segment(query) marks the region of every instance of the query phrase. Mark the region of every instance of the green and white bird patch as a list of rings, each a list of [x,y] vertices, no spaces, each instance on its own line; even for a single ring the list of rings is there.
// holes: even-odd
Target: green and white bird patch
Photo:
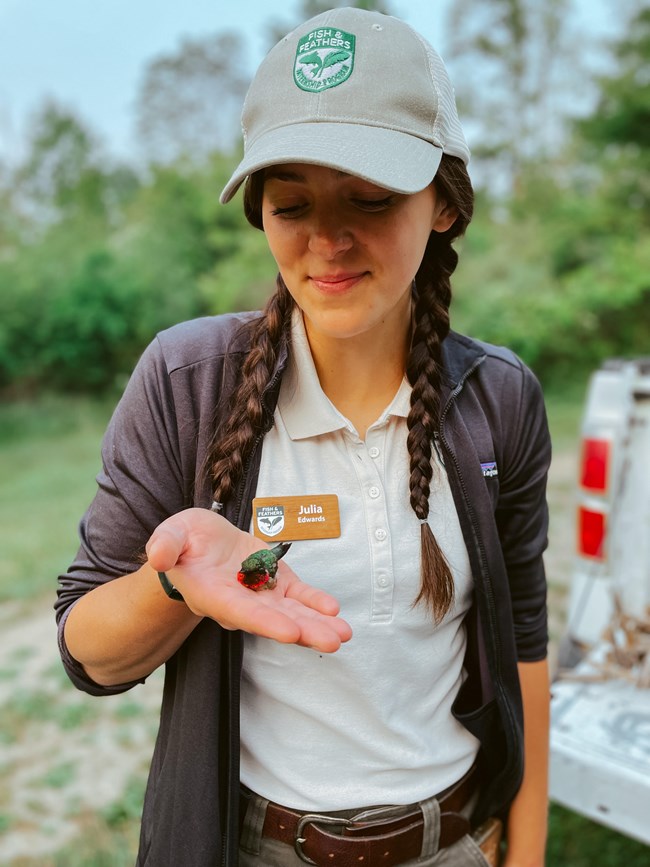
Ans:
[[[337,86],[345,81],[351,76],[354,66],[355,44],[356,40],[354,35],[334,28],[321,28],[310,32],[299,40],[294,67],[294,80],[297,86],[305,91],[316,93]]]

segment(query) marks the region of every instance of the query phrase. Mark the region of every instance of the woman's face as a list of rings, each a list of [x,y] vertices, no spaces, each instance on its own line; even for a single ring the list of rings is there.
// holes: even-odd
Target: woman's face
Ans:
[[[262,206],[263,227],[272,253],[289,291],[303,312],[309,337],[350,338],[368,334],[385,339],[403,335],[410,322],[411,284],[422,260],[430,231],[446,231],[456,216],[437,198],[433,185],[414,195],[396,194],[362,179],[329,168],[299,164],[285,164],[266,169]]]

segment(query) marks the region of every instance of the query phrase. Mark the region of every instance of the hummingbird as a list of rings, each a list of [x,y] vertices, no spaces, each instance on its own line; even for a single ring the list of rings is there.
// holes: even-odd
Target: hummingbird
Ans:
[[[263,549],[253,553],[242,562],[241,569],[237,574],[237,580],[244,586],[252,590],[273,589],[277,582],[276,575],[278,567],[278,560],[284,556],[291,546],[291,542],[282,542],[270,549]]]

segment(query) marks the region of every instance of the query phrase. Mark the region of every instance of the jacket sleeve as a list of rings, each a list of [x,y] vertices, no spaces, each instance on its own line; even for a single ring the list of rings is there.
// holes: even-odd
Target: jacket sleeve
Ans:
[[[143,354],[115,411],[104,438],[102,450],[102,469],[97,478],[97,492],[80,525],[80,547],[76,557],[66,574],[60,576],[55,610],[58,625],[59,645],[64,666],[73,683],[82,690],[98,695],[123,692],[134,684],[106,687],[95,684],[68,652],[64,639],[65,622],[71,608],[80,597],[102,583],[137,570],[142,565],[145,544],[156,526],[167,517],[185,507],[187,495],[182,475],[178,426],[173,393],[160,343],[157,338]]]
[[[502,407],[502,452],[500,458],[500,481],[496,520],[509,581],[518,660],[531,662],[546,658],[548,640],[545,575],[543,557],[548,539],[548,510],[546,498],[546,484],[551,455],[551,445],[543,397],[539,383],[530,370],[520,362],[518,367],[511,367],[513,381],[504,392]]]

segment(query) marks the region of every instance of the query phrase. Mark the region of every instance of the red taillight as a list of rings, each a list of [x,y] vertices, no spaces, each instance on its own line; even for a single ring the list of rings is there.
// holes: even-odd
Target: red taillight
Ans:
[[[610,454],[610,441],[587,438],[583,440],[581,486],[585,489],[603,494],[607,489]]]
[[[603,512],[591,510],[581,506],[578,510],[578,550],[581,555],[601,560],[605,559],[604,543],[606,530],[606,517]]]

